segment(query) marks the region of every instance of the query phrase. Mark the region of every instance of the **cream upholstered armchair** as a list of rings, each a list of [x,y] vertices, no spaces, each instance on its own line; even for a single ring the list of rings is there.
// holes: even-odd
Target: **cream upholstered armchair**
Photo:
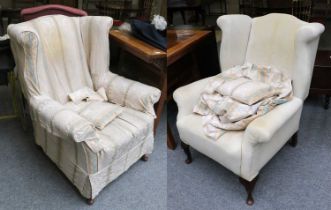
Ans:
[[[240,181],[245,187],[248,194],[247,204],[252,205],[254,201],[252,196],[252,192],[260,170],[281,148],[292,137],[290,144],[295,147],[297,140],[297,135],[303,103],[308,94],[314,62],[320,35],[324,30],[324,26],[318,23],[310,23],[304,22],[290,15],[282,14],[271,14],[255,18],[244,15],[226,15],[218,18],[217,23],[222,31],[222,40],[220,48],[220,60],[222,72],[236,65],[241,65],[247,62],[262,65],[270,65],[284,71],[283,73],[290,77],[292,81],[294,96],[292,100],[282,105],[278,105],[275,109],[251,122],[244,131],[228,131],[216,141],[208,138],[203,132],[201,116],[193,113],[193,107],[197,103],[204,88],[214,77],[209,77],[180,88],[175,91],[174,98],[178,105],[177,126],[182,143],[182,147],[187,156],[186,163],[191,163],[192,159],[189,145],[193,148],[216,161],[239,176]]]
[[[153,128],[155,116],[153,106],[159,99],[161,93],[158,89],[125,78],[109,72],[109,61],[110,57],[108,33],[112,25],[112,19],[108,17],[68,17],[61,15],[51,15],[42,17],[26,22],[9,26],[8,31],[16,63],[16,69],[22,86],[23,92],[29,103],[30,111],[34,129],[35,141],[78,189],[91,205],[92,201],[104,187],[123,173],[140,158],[147,160],[147,155],[153,151]]]

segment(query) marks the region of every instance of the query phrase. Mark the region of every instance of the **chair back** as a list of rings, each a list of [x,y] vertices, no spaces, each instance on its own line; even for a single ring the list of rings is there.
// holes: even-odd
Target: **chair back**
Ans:
[[[92,75],[98,74],[98,71],[108,71],[109,63],[109,50],[108,33],[112,25],[112,19],[108,17],[95,17],[91,16],[83,17],[69,17],[61,15],[52,15],[42,17],[29,21],[18,24],[13,24],[8,27],[8,33],[11,39],[12,50],[14,54],[16,65],[20,80],[24,83],[22,92],[26,95],[36,95],[45,94],[62,103],[68,102],[68,94],[83,87],[89,87],[94,89],[94,84],[92,80]]]
[[[294,95],[302,99],[306,98],[308,94],[315,59],[320,36],[325,29],[323,25],[318,23],[308,23],[288,14],[273,13],[267,15],[255,18],[251,18],[245,15],[230,15],[222,16],[216,21],[222,30],[222,41],[220,49],[220,60],[222,71],[230,68],[236,65],[241,65],[248,62],[256,64],[276,67],[278,69],[293,80]]]
[[[285,14],[271,14],[265,16],[254,18],[252,22],[249,40],[247,49],[246,58],[246,62],[249,62],[264,65],[270,65],[274,66],[283,71],[290,76],[292,71],[295,59],[295,52],[296,36],[299,28],[307,23],[302,21],[298,19],[293,16]]]
[[[67,16],[87,16],[87,14],[85,11],[78,9],[62,5],[50,4],[49,5],[45,5],[34,7],[26,8],[21,10],[21,17],[23,21],[26,21],[37,18],[38,17],[49,15],[60,14]]]

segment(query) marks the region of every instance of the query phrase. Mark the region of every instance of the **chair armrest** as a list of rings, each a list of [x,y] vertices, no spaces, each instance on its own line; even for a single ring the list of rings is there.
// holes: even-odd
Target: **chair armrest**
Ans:
[[[290,119],[302,108],[303,102],[301,99],[294,97],[292,100],[284,104],[278,106],[274,109],[268,113],[256,119],[249,124],[245,131],[244,137],[246,142],[247,141],[251,143],[254,144],[270,141],[277,131]]]
[[[72,140],[76,142],[80,142],[94,140],[98,139],[96,134],[96,130],[93,124],[85,119],[75,112],[64,107],[63,105],[47,96],[34,96],[30,98],[31,114],[32,120],[38,123],[50,133],[56,136],[66,139]]]
[[[214,77],[209,77],[192,83],[188,85],[181,87],[175,90],[174,94],[173,92],[173,97],[178,107],[178,111],[177,120],[181,119],[183,117],[188,115],[192,113],[193,111],[194,106],[198,103],[200,96],[202,92],[207,85]]]
[[[114,103],[146,113],[151,115],[155,118],[156,117],[154,109],[154,103],[158,102],[161,94],[160,90],[154,87],[135,81],[126,78],[112,73],[109,76],[109,83],[106,90],[107,96],[110,102]]]
[[[284,104],[278,106],[268,113],[252,121],[246,129],[244,135],[241,148],[241,156],[242,154],[241,163],[240,176],[249,181],[255,178],[264,166],[284,145],[294,133],[298,131],[303,102],[300,98],[294,97],[292,100]]]

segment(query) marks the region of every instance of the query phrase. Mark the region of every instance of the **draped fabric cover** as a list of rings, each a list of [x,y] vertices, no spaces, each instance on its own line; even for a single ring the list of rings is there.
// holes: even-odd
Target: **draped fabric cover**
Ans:
[[[70,101],[69,94],[78,90],[89,88],[95,91],[101,90],[105,98],[109,91],[116,95],[123,92],[120,87],[110,87],[112,77],[119,77],[109,71],[109,43],[108,34],[112,24],[112,19],[108,17],[68,17],[61,15],[51,15],[42,17],[26,22],[9,26],[8,31],[16,63],[16,71],[20,80],[24,94],[29,103],[31,116],[34,128],[36,142],[78,189],[85,198],[95,198],[104,187],[124,172],[144,154],[150,154],[153,149],[153,132],[154,112],[150,113],[140,106],[133,105],[129,107],[118,104],[111,104],[111,110],[117,110],[106,123],[98,124],[100,122],[97,116],[104,117],[98,107],[103,106],[101,102],[89,101],[84,101],[77,103]],[[126,96],[127,103],[133,100],[143,101],[148,108],[158,101],[161,92],[157,89],[138,82],[134,82],[140,92],[130,90],[135,97]],[[99,112],[93,117],[94,110]],[[107,99],[112,102],[112,97]],[[128,79],[120,78],[124,81]]]
[[[200,100],[194,108],[193,112],[202,116],[204,132],[208,137],[217,140],[228,131],[238,131],[243,130],[256,118],[266,114],[279,105],[288,102],[292,97],[292,91],[291,80],[279,70],[270,66],[261,66],[248,63],[241,66],[237,66],[222,73],[216,76],[214,80],[205,87],[201,94]]]

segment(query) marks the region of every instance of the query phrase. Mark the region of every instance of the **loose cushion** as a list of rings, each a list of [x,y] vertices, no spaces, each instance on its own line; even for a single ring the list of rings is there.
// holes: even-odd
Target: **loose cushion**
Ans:
[[[254,81],[250,79],[246,78],[240,78],[236,79],[224,82],[217,90],[219,93],[225,96],[229,96],[233,99],[248,105],[251,105],[265,98],[272,96],[274,92],[271,87],[271,86],[265,83],[258,81]]]
[[[248,82],[243,84],[232,93],[232,98],[246,104],[250,105],[254,104],[259,101],[272,95],[273,95],[273,92],[271,86],[265,83],[257,81],[250,81]]]
[[[96,128],[101,129],[102,129],[112,121],[119,115],[121,114],[123,109],[120,106],[113,104],[105,102],[94,102],[89,104],[82,109],[79,114],[86,119],[95,125]]]

